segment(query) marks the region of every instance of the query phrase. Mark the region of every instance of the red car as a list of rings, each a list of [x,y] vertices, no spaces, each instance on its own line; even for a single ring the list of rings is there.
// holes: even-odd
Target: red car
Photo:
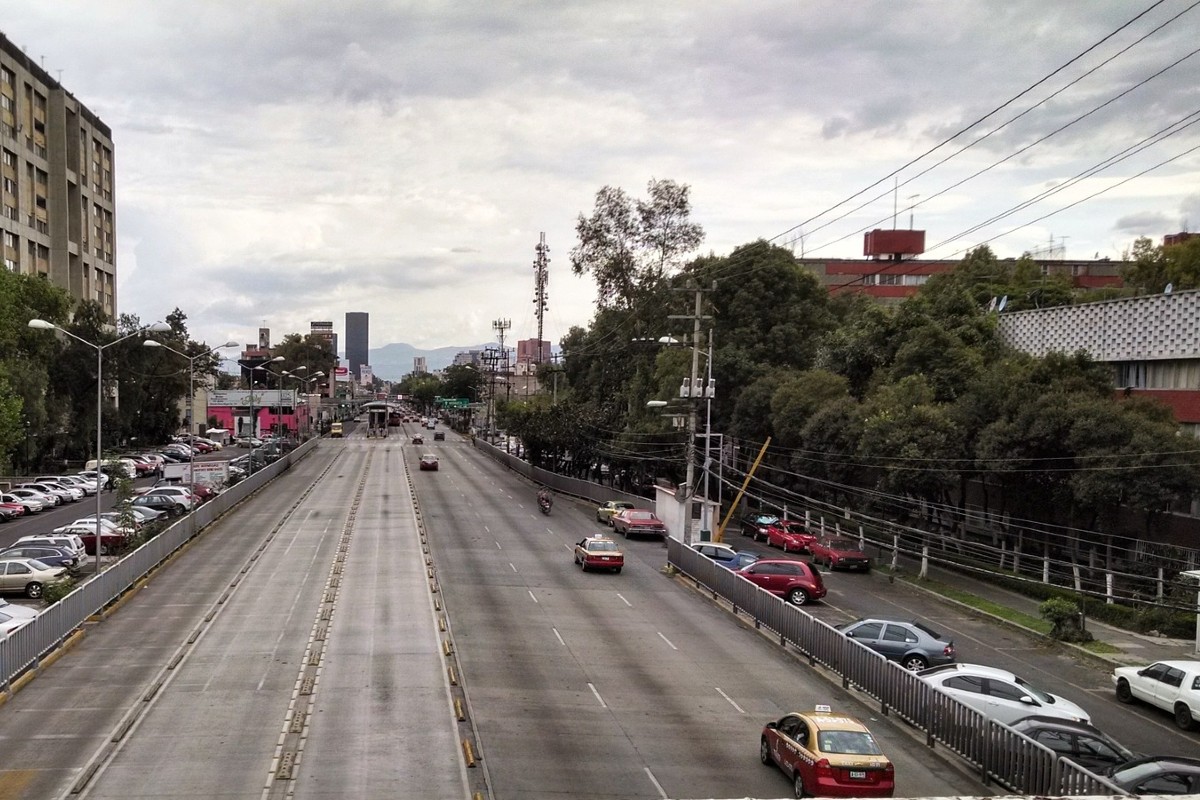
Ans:
[[[432,454],[424,454],[421,458],[419,466],[420,470],[438,471],[439,467],[439,463],[437,457]]]
[[[620,533],[626,537],[634,535],[651,535],[665,538],[667,533],[665,524],[651,511],[644,509],[626,509],[612,516],[612,525],[615,533]]]
[[[585,572],[591,569],[608,569],[620,574],[624,564],[623,554],[614,541],[605,537],[586,537],[576,544],[574,550],[574,561]]]
[[[0,521],[4,521],[26,515],[26,507],[17,503],[10,503],[0,502]]]
[[[865,572],[870,570],[870,559],[860,547],[857,540],[834,535],[821,538],[810,544],[809,549],[814,562],[819,564],[824,563],[831,569],[856,569]]]
[[[808,552],[809,546],[817,537],[813,534],[809,533],[805,525],[801,522],[790,520],[780,520],[767,526],[767,546],[782,548],[783,552]]]
[[[736,570],[735,574],[739,575],[775,595],[783,598],[794,605],[801,606],[812,600],[818,600],[824,597],[827,591],[820,574],[811,564],[796,560],[781,560],[763,559]]]

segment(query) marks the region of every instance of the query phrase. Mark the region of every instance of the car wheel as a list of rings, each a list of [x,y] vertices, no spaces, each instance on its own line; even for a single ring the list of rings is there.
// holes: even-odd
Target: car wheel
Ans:
[[[770,750],[767,738],[764,736],[760,738],[760,759],[763,764],[768,766],[772,765],[772,758],[771,760]]]
[[[910,671],[916,672],[924,669],[928,667],[928,663],[924,657],[919,655],[914,654],[908,656],[902,660],[902,665]]]
[[[1129,703],[1133,702],[1134,698],[1127,680],[1121,678],[1116,685],[1116,696],[1119,701],[1123,703]]]
[[[618,574],[622,571],[622,567],[618,567],[614,568],[614,573]]]
[[[798,769],[793,779],[794,793],[795,799],[804,798],[806,794],[803,778]]]
[[[1184,703],[1179,703],[1175,705],[1174,713],[1175,721],[1178,728],[1185,731],[1190,730],[1193,726],[1193,719],[1191,709]]]
[[[794,605],[799,606],[805,605],[808,601],[808,594],[802,589],[792,589],[787,596],[788,601]]]
[[[38,599],[42,597],[44,592],[43,585],[37,582],[31,582],[26,586],[25,593],[26,597],[32,599]]]
[[[112,551],[113,549],[111,545],[101,543],[100,548],[100,554],[103,556],[107,556],[112,555]]]

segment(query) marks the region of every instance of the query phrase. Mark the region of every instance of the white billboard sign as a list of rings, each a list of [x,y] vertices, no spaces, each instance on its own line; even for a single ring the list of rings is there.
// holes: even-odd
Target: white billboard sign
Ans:
[[[252,392],[248,390],[214,390],[209,392],[208,406],[227,407],[248,407],[252,405],[257,407],[280,406],[295,406],[295,389],[277,390],[267,390],[257,389]]]

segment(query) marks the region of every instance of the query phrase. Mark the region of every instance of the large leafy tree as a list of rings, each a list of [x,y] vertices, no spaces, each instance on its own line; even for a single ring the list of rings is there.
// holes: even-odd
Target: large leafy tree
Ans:
[[[648,199],[635,200],[619,187],[606,186],[597,193],[591,217],[579,215],[576,226],[577,242],[570,252],[571,268],[575,275],[591,274],[597,282],[599,308],[631,308],[643,292],[660,284],[704,239],[702,226],[690,221],[689,186],[669,180],[652,180],[647,184]]]
[[[1193,237],[1182,243],[1168,246],[1156,246],[1149,238],[1141,237],[1134,242],[1130,252],[1126,254],[1126,260],[1134,263],[1123,272],[1123,278],[1126,284],[1141,292],[1150,293],[1162,292],[1169,283],[1176,289],[1184,290],[1200,288],[1200,237]]]

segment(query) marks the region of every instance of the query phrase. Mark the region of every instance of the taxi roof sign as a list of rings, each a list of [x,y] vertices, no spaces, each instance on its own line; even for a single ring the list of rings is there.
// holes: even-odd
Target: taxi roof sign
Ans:
[[[815,712],[820,713],[831,713],[832,709],[830,705],[823,704],[819,704],[815,706]]]

